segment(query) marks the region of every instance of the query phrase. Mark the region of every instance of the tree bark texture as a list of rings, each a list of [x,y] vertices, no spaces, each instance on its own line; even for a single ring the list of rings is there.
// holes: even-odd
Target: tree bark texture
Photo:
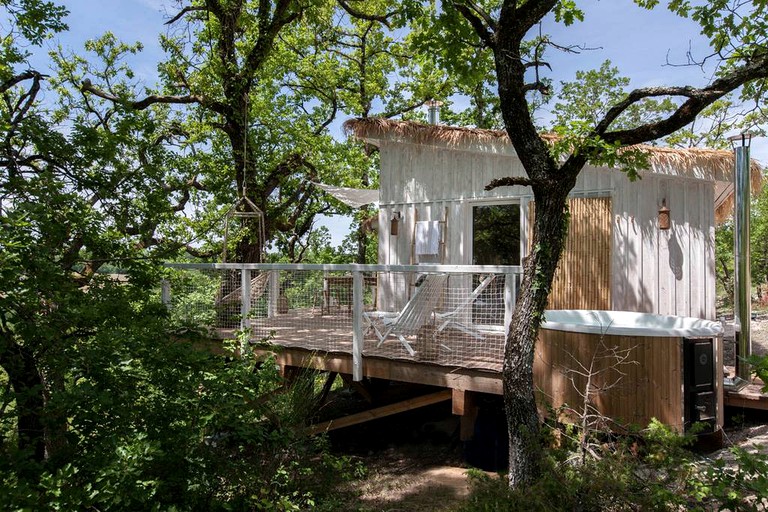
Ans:
[[[18,344],[5,333],[0,354],[0,364],[9,376],[9,381],[12,387],[16,403],[18,442],[19,451],[29,451],[34,461],[43,462],[45,458],[45,430],[43,418],[45,403],[43,382],[35,361],[35,357],[30,350]]]
[[[515,307],[506,343],[502,374],[503,378],[504,399],[509,437],[509,482],[511,487],[518,487],[536,479],[539,474],[540,447],[539,438],[539,420],[533,385],[533,366],[536,340],[557,266],[565,245],[569,218],[567,207],[567,196],[572,187],[566,186],[544,190],[540,187],[534,187],[534,196],[536,202],[532,248],[530,254],[524,261],[524,273],[518,300]]]

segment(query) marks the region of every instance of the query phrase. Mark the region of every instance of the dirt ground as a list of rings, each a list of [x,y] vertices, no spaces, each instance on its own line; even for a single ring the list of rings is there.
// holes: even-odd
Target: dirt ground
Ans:
[[[365,479],[352,485],[358,496],[347,510],[364,511],[433,512],[453,510],[458,504],[469,495],[469,486],[466,468],[458,461],[454,461],[450,464],[432,459],[434,454],[424,453],[423,448],[404,446],[390,449],[384,452],[362,458],[369,471]]]
[[[449,512],[455,510],[460,503],[468,497],[470,491],[467,466],[457,458],[455,450],[447,446],[430,444],[422,445],[409,445],[392,446],[381,452],[374,451],[361,455],[360,459],[368,469],[367,478],[352,484],[352,490],[358,496],[344,506],[339,507],[340,511],[372,512],[377,511],[402,512]],[[728,447],[740,446],[750,451],[768,452],[768,425],[757,422],[727,429],[725,435],[726,447],[709,455],[710,459],[721,458],[729,462],[734,461]]]

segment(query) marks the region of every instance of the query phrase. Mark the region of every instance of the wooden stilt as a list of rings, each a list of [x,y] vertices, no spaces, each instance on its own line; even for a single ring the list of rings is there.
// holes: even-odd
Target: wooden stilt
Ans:
[[[468,441],[472,439],[474,433],[475,423],[478,413],[478,408],[476,404],[476,393],[458,389],[452,389],[452,408],[453,414],[460,416],[460,441]]]

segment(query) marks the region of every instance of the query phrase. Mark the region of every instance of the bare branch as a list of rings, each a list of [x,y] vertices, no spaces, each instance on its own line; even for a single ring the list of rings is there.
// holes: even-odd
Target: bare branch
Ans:
[[[180,19],[186,14],[190,12],[201,11],[207,11],[207,8],[203,6],[186,6],[173,17],[169,21],[165,22],[165,25],[170,25],[174,23]]]
[[[525,68],[537,67],[536,68],[543,66],[546,67],[551,71],[552,71],[552,69],[551,65],[547,62],[538,60],[533,60],[535,61],[531,61],[524,64]]]

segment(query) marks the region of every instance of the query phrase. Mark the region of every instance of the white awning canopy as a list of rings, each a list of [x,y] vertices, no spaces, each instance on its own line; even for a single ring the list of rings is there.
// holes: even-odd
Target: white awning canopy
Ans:
[[[330,194],[340,201],[349,206],[355,208],[359,208],[368,204],[378,205],[379,201],[379,190],[361,189],[334,186],[321,183],[313,182],[313,184]]]

